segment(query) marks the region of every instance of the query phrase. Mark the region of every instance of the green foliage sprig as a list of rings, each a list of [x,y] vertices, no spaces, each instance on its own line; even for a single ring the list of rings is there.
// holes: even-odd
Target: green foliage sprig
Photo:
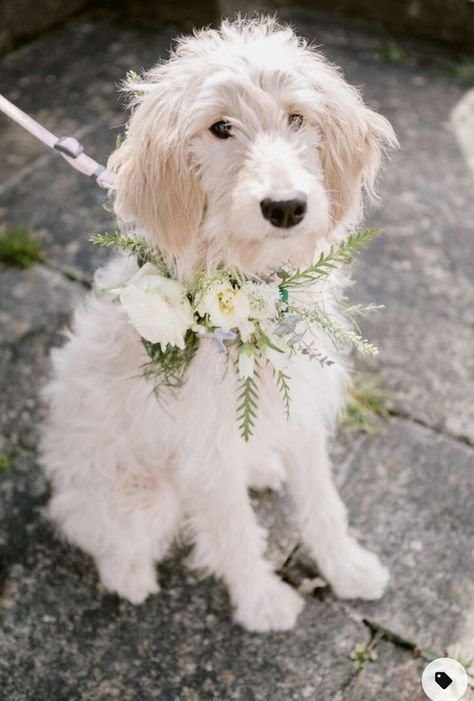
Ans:
[[[320,327],[331,339],[338,348],[345,346],[353,347],[359,353],[365,355],[374,356],[378,354],[378,349],[376,346],[365,339],[357,332],[352,329],[348,329],[340,323],[332,316],[319,306],[316,305],[310,309],[304,309],[293,307],[291,309],[298,312],[311,322],[317,323]]]
[[[163,351],[159,343],[152,343],[144,339],[141,340],[150,359],[144,366],[143,375],[148,379],[153,381],[154,391],[157,395],[162,388],[175,389],[179,388],[184,384],[186,377],[186,372],[199,346],[199,340],[195,333],[188,331],[185,338],[185,349],[180,349],[176,345]]]
[[[95,234],[89,238],[90,243],[103,247],[116,248],[131,255],[136,256],[139,262],[150,262],[157,266],[162,274],[171,278],[170,266],[165,257],[159,249],[150,242],[142,237],[123,234],[118,231]]]
[[[237,418],[239,430],[243,439],[247,442],[253,434],[254,429],[257,416],[259,396],[256,381],[258,375],[256,374],[252,377],[248,377],[243,380],[238,388],[237,409]]]
[[[336,246],[331,248],[328,253],[321,253],[319,259],[312,265],[304,269],[299,269],[294,272],[290,272],[284,269],[277,272],[278,277],[281,279],[280,288],[294,290],[312,285],[327,277],[334,270],[349,265],[360,252],[365,249],[370,241],[380,234],[380,229],[373,228],[350,235]]]
[[[290,377],[281,370],[276,373],[276,379],[278,388],[282,397],[285,413],[288,420],[290,413]]]

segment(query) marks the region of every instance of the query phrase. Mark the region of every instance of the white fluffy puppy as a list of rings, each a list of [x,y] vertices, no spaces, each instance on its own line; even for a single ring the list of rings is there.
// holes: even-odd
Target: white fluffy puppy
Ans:
[[[349,533],[345,508],[332,482],[326,442],[344,401],[347,373],[342,358],[326,369],[299,356],[291,361],[292,399],[290,421],[286,420],[271,379],[263,371],[260,409],[254,436],[247,445],[239,435],[235,414],[235,378],[213,340],[203,339],[182,388],[158,402],[139,370],[147,358],[142,343],[123,312],[101,289],[123,283],[137,271],[136,261],[119,257],[97,273],[95,288],[76,312],[66,346],[52,352],[54,375],[46,390],[50,411],[42,442],[42,461],[54,488],[49,513],[65,536],[94,557],[104,587],[137,604],[158,590],[156,565],[185,524],[194,542],[193,564],[225,580],[238,621],[248,629],[262,631],[291,629],[304,603],[298,594],[275,575],[265,556],[265,532],[258,524],[247,494],[248,485],[275,485],[284,477],[288,482],[302,539],[337,595],[344,598],[378,599],[386,588],[388,573],[375,555],[363,549]],[[170,59],[149,71],[140,84],[124,142],[108,162],[115,175],[115,209],[122,226],[136,226],[164,250],[178,257],[182,275],[204,265],[232,264],[247,272],[259,272],[288,260],[294,266],[309,265],[321,248],[338,239],[360,216],[363,191],[372,192],[382,150],[397,143],[388,121],[365,106],[356,90],[346,83],[339,71],[289,29],[267,18],[223,23],[219,30],[206,30],[181,40]],[[334,357],[334,351],[323,336],[318,345]]]

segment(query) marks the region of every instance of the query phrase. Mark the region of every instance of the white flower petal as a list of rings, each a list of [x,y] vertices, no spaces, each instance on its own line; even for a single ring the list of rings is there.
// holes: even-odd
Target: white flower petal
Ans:
[[[168,344],[184,349],[185,345],[184,335],[194,322],[191,306],[185,296],[183,285],[177,281],[163,277],[152,264],[146,263],[120,291],[119,298],[130,321],[140,335],[147,340],[153,343],[160,343],[163,351]]]
[[[232,287],[231,283],[223,282],[219,282],[210,286],[204,295],[199,305],[198,310],[201,315],[207,314],[212,325],[221,328],[226,331],[237,328],[241,322],[248,319],[250,312],[250,304],[247,295],[241,290]]]

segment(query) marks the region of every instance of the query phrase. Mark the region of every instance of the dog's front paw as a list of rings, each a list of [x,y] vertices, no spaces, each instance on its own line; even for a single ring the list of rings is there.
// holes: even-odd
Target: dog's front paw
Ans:
[[[329,569],[333,570],[325,575],[337,596],[342,599],[352,599],[375,600],[379,599],[383,596],[389,580],[389,572],[376,555],[362,548],[355,540],[351,540],[350,545],[335,567]]]
[[[148,596],[159,591],[159,586],[156,577],[155,569],[152,563],[147,561],[136,560],[126,563],[114,558],[101,559],[97,564],[102,583],[106,589],[117,594],[121,597],[136,605],[143,603]]]
[[[243,596],[239,597],[235,615],[236,621],[249,631],[263,632],[289,630],[295,625],[296,620],[304,605],[303,599],[289,586],[280,580],[274,575],[268,576],[258,588],[250,586]]]

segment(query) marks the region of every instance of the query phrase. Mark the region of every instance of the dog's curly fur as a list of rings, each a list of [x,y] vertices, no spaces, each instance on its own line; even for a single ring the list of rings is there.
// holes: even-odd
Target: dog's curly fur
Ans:
[[[229,589],[237,621],[250,630],[264,631],[292,628],[304,602],[297,593],[275,575],[265,556],[265,533],[256,521],[246,489],[288,482],[302,538],[338,597],[375,599],[383,595],[389,572],[349,535],[345,508],[333,485],[326,443],[345,398],[347,367],[343,357],[327,369],[295,357],[290,368],[292,398],[291,415],[287,423],[271,379],[263,372],[260,410],[254,438],[246,445],[238,433],[235,415],[235,379],[212,340],[203,340],[182,388],[159,403],[139,371],[146,358],[140,340],[123,313],[100,289],[124,283],[137,269],[136,261],[119,257],[97,273],[95,288],[76,312],[66,346],[52,352],[54,375],[45,392],[51,410],[42,438],[42,461],[54,488],[49,513],[68,539],[94,556],[104,587],[137,604],[159,589],[155,567],[180,529],[186,524],[194,542],[194,564],[222,578]],[[115,210],[123,226],[136,226],[167,252],[178,257],[181,276],[203,265],[232,264],[247,272],[258,272],[284,261],[305,266],[326,246],[338,239],[360,219],[363,191],[372,194],[382,150],[397,143],[388,121],[365,106],[358,92],[346,83],[340,72],[294,33],[271,18],[224,22],[219,30],[205,30],[180,40],[170,60],[151,69],[137,87],[125,141],[110,158],[109,165],[115,174]],[[306,196],[308,208],[303,221],[290,229],[276,228],[263,218],[259,203],[265,198],[287,199],[296,193]],[[232,124],[232,138],[218,140],[208,128],[221,119]],[[319,347],[334,358],[335,351],[322,336]],[[295,125],[290,114],[302,115]]]

